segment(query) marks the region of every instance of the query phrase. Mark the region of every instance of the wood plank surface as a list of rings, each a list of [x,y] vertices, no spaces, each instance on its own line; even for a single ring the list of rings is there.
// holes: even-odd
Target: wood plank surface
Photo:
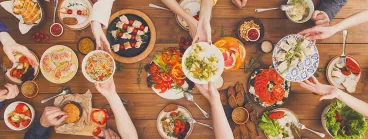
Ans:
[[[130,64],[123,64],[124,70],[115,73],[114,78],[118,93],[120,97],[125,99],[129,102],[125,106],[132,119],[138,132],[139,138],[146,139],[159,139],[161,137],[157,131],[157,116],[164,106],[170,103],[174,103],[179,104],[187,108],[198,121],[211,124],[213,118],[205,119],[204,117],[194,104],[183,99],[173,101],[164,99],[155,94],[152,90],[146,86],[146,73],[144,70],[140,77],[137,76],[138,68],[140,63],[146,64],[151,61],[155,53],[165,48],[178,46],[179,37],[189,37],[188,33],[180,28],[171,12],[149,8],[147,4],[152,3],[163,6],[160,0],[116,0],[112,9],[112,14],[122,9],[136,9],[141,11],[148,15],[154,23],[157,33],[157,38],[155,46],[151,54],[146,58],[138,63]],[[230,0],[218,0],[217,5],[213,9],[213,13],[211,23],[213,33],[212,38],[214,42],[220,38],[220,31],[223,26],[225,33],[236,37],[237,26],[243,17],[253,16],[259,18],[265,26],[265,32],[264,40],[270,40],[275,44],[283,37],[289,34],[294,34],[313,26],[312,22],[301,24],[296,24],[288,20],[284,12],[278,11],[273,11],[261,13],[256,13],[253,11],[257,8],[277,7],[281,4],[285,4],[286,0],[249,0],[246,7],[239,10],[232,4]],[[65,45],[76,51],[80,65],[84,55],[79,54],[76,50],[76,44],[79,38],[86,36],[93,37],[90,27],[80,31],[73,31],[65,28],[64,33],[61,37],[51,37],[50,40],[37,43],[31,39],[31,35],[36,32],[41,32],[49,35],[49,28],[52,23],[53,3],[43,2],[43,7],[45,8],[46,18],[45,22],[37,28],[32,29],[29,33],[22,35],[18,29],[18,21],[10,14],[0,7],[0,21],[3,21],[11,30],[11,34],[17,42],[27,47],[41,57],[45,50],[54,45]],[[291,94],[289,100],[281,107],[289,109],[295,113],[303,124],[313,129],[327,134],[321,125],[321,114],[323,110],[333,100],[323,101],[318,101],[319,96],[314,95],[310,92],[302,88],[296,83],[292,83]],[[357,87],[357,91],[352,95],[362,100],[368,102],[368,54],[368,41],[367,37],[368,29],[368,23],[347,29],[349,33],[347,41],[347,54],[357,60],[362,68],[362,77]],[[12,102],[17,101],[24,101],[31,104],[36,109],[36,117],[39,118],[42,113],[44,108],[52,105],[52,101],[45,104],[39,103],[43,99],[52,96],[60,89],[61,85],[51,83],[44,78],[42,74],[39,74],[35,81],[40,87],[40,92],[34,99],[27,99],[20,94],[15,99],[6,101],[6,106]],[[318,41],[317,42],[320,58],[319,68],[325,68],[331,59],[341,54],[342,42],[342,33],[340,32],[327,39]],[[106,99],[96,91],[92,83],[88,82],[82,74],[79,66],[77,74],[73,79],[63,85],[71,87],[74,93],[84,93],[89,89],[93,94],[92,102],[94,107],[99,108],[108,103]],[[368,9],[368,0],[350,0],[341,10],[331,24],[335,24],[352,15],[360,11]],[[247,87],[250,72],[245,72],[243,67],[236,71],[223,73],[224,83],[223,89],[233,85],[237,82],[241,82]],[[26,130],[20,131],[14,131],[8,128],[4,122],[4,114],[5,107],[0,110],[0,139],[18,139],[23,137]],[[194,130],[188,139],[210,139],[215,138],[213,131],[200,125],[195,125]],[[262,53],[257,44],[245,44],[247,54],[245,62],[246,66],[251,57],[256,57]],[[194,93],[195,101],[205,110],[209,113],[211,113],[209,102],[195,88]],[[88,137],[57,134],[52,130],[49,138],[54,139],[68,138],[72,139],[77,138],[92,138]],[[269,66],[272,62],[271,58],[273,54],[269,53],[264,55],[261,61],[261,66]],[[320,138],[309,131],[302,130],[302,136],[311,139]],[[325,74],[321,72],[317,72],[319,76],[318,79],[323,83],[328,83]],[[116,130],[115,121],[112,119],[108,121],[108,127]],[[254,104],[260,113],[265,110],[259,106]],[[2,83],[3,75],[0,75],[0,88],[3,88]],[[5,53],[1,49],[0,54],[0,62]],[[258,138],[263,139],[266,137],[262,133]],[[137,77],[141,80],[141,84],[137,84]]]

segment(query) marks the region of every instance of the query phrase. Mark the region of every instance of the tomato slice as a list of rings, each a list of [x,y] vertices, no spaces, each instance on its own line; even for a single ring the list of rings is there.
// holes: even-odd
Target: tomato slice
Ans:
[[[23,127],[25,127],[29,125],[30,121],[31,120],[23,120],[21,123]]]
[[[12,121],[10,115],[8,118],[8,122],[15,127],[18,128],[20,127],[20,124],[18,123],[16,123]]]
[[[270,113],[269,112],[268,117],[273,120],[278,119],[280,119],[284,117],[285,112],[283,111],[275,111]]]
[[[172,80],[172,79],[169,75],[165,73],[161,73],[160,76],[163,80],[163,81],[167,82]]]
[[[284,88],[280,85],[275,85],[274,87],[273,85],[272,92],[272,97],[276,99],[275,100],[279,101],[283,99],[284,97],[285,92]]]

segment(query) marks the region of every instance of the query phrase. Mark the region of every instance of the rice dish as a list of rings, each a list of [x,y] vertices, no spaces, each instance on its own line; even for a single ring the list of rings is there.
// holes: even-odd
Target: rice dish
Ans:
[[[112,76],[114,68],[114,65],[113,60],[109,54],[102,52],[97,52],[88,57],[88,58],[86,62],[85,70],[87,74],[92,80],[99,81],[104,81],[110,78],[110,76]]]

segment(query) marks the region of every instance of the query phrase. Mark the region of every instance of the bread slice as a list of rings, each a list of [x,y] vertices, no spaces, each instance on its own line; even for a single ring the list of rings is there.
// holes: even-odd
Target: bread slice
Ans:
[[[356,80],[351,78],[352,77],[347,77],[343,83],[342,84],[349,93],[354,93],[356,90],[357,82]]]

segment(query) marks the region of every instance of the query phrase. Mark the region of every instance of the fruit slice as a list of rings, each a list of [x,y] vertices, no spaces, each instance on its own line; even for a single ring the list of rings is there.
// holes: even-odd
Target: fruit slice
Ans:
[[[225,66],[224,64],[226,70],[231,69],[233,67],[234,67],[236,60],[235,54],[231,53],[227,51],[223,53],[225,64],[224,62]]]
[[[224,47],[222,46],[226,46],[224,45],[228,42],[224,40],[220,40],[218,41],[214,44],[214,45],[219,48]]]

